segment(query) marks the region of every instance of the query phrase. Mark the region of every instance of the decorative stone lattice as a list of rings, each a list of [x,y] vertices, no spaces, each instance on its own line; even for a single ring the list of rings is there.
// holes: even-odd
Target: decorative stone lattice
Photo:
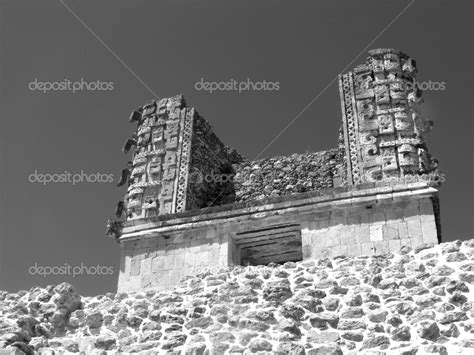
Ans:
[[[182,195],[177,196],[178,191],[175,185],[177,171],[179,171],[181,162],[186,160],[183,155],[189,154],[188,143],[182,141],[191,133],[182,134],[181,132],[186,130],[186,109],[182,95],[168,99],[163,99],[157,102],[153,102],[139,109],[132,114],[132,120],[138,121],[136,146],[135,144],[129,184],[125,201],[127,218],[132,219],[151,217],[155,215],[175,212],[176,200],[183,199]]]
[[[130,121],[138,123],[137,130],[133,137],[127,141],[124,147],[125,153],[132,148],[133,154],[130,170],[122,173],[122,177],[128,176],[128,189],[124,200],[119,203],[125,205],[124,212],[128,221],[184,211],[189,209],[202,208],[212,199],[208,192],[213,191],[220,195],[220,187],[215,184],[206,184],[201,181],[197,184],[189,179],[190,173],[198,171],[201,177],[209,175],[222,173],[223,166],[231,167],[231,164],[244,161],[237,153],[224,146],[214,134],[208,123],[192,107],[187,107],[182,94],[174,97],[152,102],[138,109],[132,113]],[[108,233],[115,236],[119,233],[114,232],[113,228],[108,228]],[[221,198],[216,200],[217,204],[221,203]],[[116,217],[121,217],[122,213],[118,212]],[[233,202],[233,198],[225,201]],[[110,226],[115,222],[109,221]],[[207,195],[202,191],[207,190]],[[202,162],[207,159],[207,163]]]
[[[357,67],[353,71],[340,76],[339,81],[345,141],[348,182],[353,184],[398,178],[408,175],[428,173],[435,169],[428,154],[424,140],[424,135],[431,127],[431,122],[423,118],[420,114],[418,105],[421,101],[421,92],[416,87],[415,75],[416,71],[415,61],[399,51],[391,49],[378,49],[370,51],[366,63]]]

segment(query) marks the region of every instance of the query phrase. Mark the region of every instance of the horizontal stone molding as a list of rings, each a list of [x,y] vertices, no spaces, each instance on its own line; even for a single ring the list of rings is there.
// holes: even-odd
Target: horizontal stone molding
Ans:
[[[268,203],[235,209],[233,205],[229,205],[227,210],[223,209],[215,212],[205,213],[201,210],[190,211],[181,216],[181,214],[168,215],[169,219],[164,219],[162,215],[155,219],[149,218],[143,221],[138,220],[129,222],[125,225],[119,242],[150,237],[156,237],[157,233],[167,233],[184,230],[200,228],[207,228],[211,225],[216,226],[220,224],[237,223],[244,221],[263,219],[269,217],[296,214],[309,214],[319,211],[328,211],[377,204],[387,204],[404,199],[423,198],[437,195],[438,189],[425,182],[381,184],[373,183],[371,188],[364,189],[356,188],[336,188],[329,194],[311,193],[295,195],[290,200],[287,196],[282,202]],[[345,192],[335,190],[345,190]]]

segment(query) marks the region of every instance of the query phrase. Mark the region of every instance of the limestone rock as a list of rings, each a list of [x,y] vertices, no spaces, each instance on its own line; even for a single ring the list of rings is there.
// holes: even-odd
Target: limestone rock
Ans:
[[[419,335],[422,339],[425,339],[433,341],[437,340],[440,335],[439,327],[438,326],[436,322],[428,321],[423,321],[418,324],[418,327],[417,331]]]
[[[199,277],[190,277],[174,290],[165,292],[149,291],[104,295],[92,297],[81,297],[67,284],[14,293],[0,292],[0,351],[9,347],[15,351],[38,352],[102,354],[102,352],[192,354],[236,354],[257,353],[294,354],[386,353],[415,354],[417,350],[424,351],[469,353],[474,346],[470,339],[474,333],[473,293],[471,276],[474,272],[474,263],[468,260],[447,262],[448,257],[457,258],[460,253],[471,259],[474,245],[444,243],[416,254],[410,249],[403,255],[381,255],[337,258],[267,266],[257,269],[242,267],[222,271],[217,274],[205,273]],[[369,275],[374,281],[374,275],[380,276],[378,282],[362,283]]]

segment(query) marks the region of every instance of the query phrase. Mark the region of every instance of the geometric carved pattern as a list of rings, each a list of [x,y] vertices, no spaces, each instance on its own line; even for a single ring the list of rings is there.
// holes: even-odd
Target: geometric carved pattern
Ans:
[[[192,133],[193,121],[195,112],[193,107],[191,110],[186,110],[184,117],[184,122],[182,132],[181,152],[179,160],[179,169],[177,183],[176,193],[175,212],[180,212],[185,211],[186,205],[186,196],[187,190],[190,160],[191,154]]]
[[[181,193],[183,186],[183,171],[185,172],[189,163],[190,139],[192,123],[192,118],[187,118],[185,114],[184,101],[181,95],[171,98],[154,101],[135,111],[132,116],[137,123],[136,139],[133,149],[133,155],[128,192],[125,199],[127,219],[134,219],[175,212],[177,203],[181,207],[185,202],[185,195]],[[180,167],[180,162],[186,165]],[[184,185],[186,182],[186,176],[184,176]]]
[[[388,180],[410,175],[431,172],[430,159],[424,140],[424,133],[431,128],[431,122],[423,118],[419,113],[420,91],[416,87],[415,75],[416,71],[415,61],[402,53],[392,49],[379,49],[370,51],[366,63],[357,67],[351,72],[339,75],[339,82],[347,172],[347,183],[354,184],[379,180]]]
[[[353,86],[352,73],[348,73],[339,77],[339,84],[343,117],[343,127],[345,135],[346,153],[346,158],[348,170],[348,180],[350,184],[356,184],[361,182],[361,178],[359,164],[360,159],[359,157],[357,119],[357,109],[355,103]]]

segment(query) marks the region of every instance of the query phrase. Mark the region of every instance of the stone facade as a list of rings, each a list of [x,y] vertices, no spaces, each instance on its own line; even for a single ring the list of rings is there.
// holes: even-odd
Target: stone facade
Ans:
[[[198,168],[203,173],[232,173],[232,163],[237,163],[243,160],[239,155],[225,147],[215,135],[206,121],[200,117],[194,109],[187,106],[181,94],[174,97],[151,102],[131,113],[130,122],[137,122],[137,129],[133,136],[125,142],[123,152],[133,151],[133,158],[128,169],[123,169],[121,185],[128,183],[127,192],[124,200],[118,203],[125,208],[118,209],[117,218],[125,215],[127,220],[131,220],[184,211],[203,207],[207,201],[203,201],[203,194],[208,198],[214,194],[219,197],[217,203],[233,202],[233,190],[219,184],[193,184],[188,181],[191,172]]]
[[[205,266],[256,265],[304,260],[341,255],[361,255],[379,252],[397,251],[403,246],[416,247],[425,243],[436,243],[440,241],[438,186],[440,182],[436,161],[428,153],[424,137],[432,124],[420,115],[420,93],[416,88],[414,60],[395,49],[371,50],[366,62],[339,77],[342,121],[337,148],[325,151],[249,161],[221,142],[205,119],[180,96],[151,102],[133,112],[130,121],[137,122],[137,132],[125,143],[124,152],[132,151],[133,159],[123,173],[119,185],[129,184],[124,200],[117,203],[117,221],[109,221],[108,234],[115,237],[122,247],[121,270],[118,287],[120,291],[148,288],[169,289],[181,278],[194,275],[197,268]]]
[[[429,173],[436,167],[428,153],[424,140],[424,134],[432,127],[432,122],[420,115],[421,91],[415,86],[416,62],[399,51],[391,49],[379,49],[370,51],[366,63],[358,66],[351,72],[341,75],[339,79],[346,157],[346,178],[348,183],[354,184],[394,178],[421,173]]]
[[[173,286],[182,278],[194,275],[201,267],[226,267],[232,265],[263,265],[273,262],[297,261],[346,255],[365,255],[399,250],[403,246],[415,247],[427,243],[439,243],[434,210],[434,201],[437,190],[425,182],[397,182],[390,183],[374,183],[364,189],[353,187],[339,188],[336,195],[332,189],[326,193],[312,192],[267,199],[264,203],[228,205],[167,216],[159,216],[148,219],[145,225],[136,220],[125,227],[120,242],[122,249],[122,259],[118,287],[119,291],[137,291],[144,288],[167,289]]]

